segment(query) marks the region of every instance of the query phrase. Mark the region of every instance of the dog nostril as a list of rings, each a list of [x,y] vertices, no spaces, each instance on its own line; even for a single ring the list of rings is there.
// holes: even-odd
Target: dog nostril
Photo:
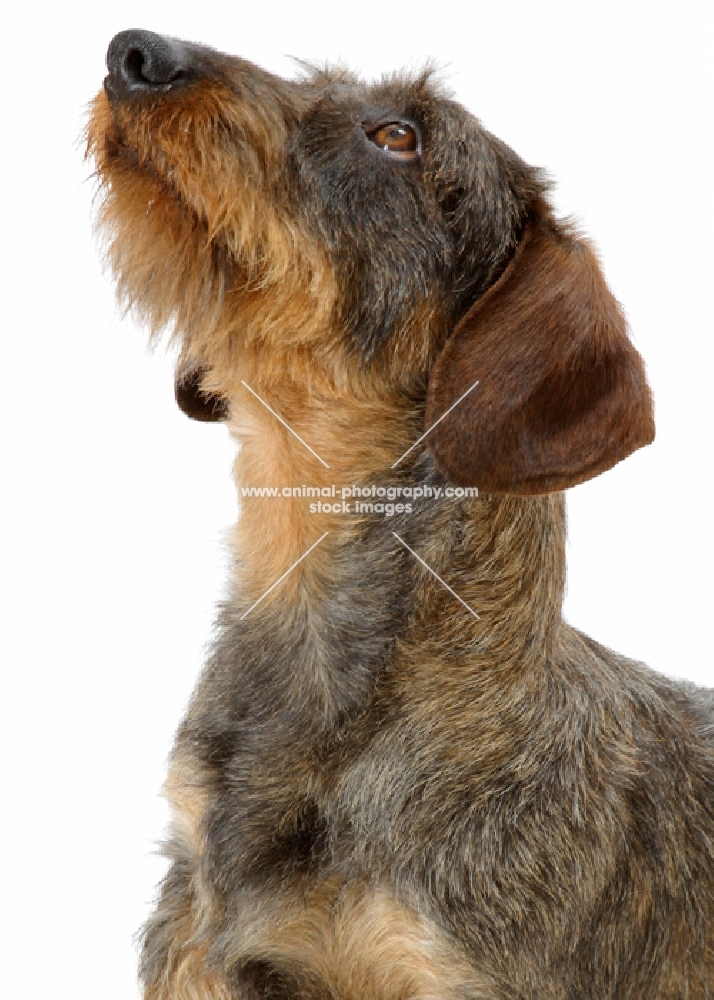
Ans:
[[[125,79],[136,86],[161,87],[175,83],[185,75],[180,65],[176,66],[166,59],[155,58],[138,48],[131,48],[124,57],[123,70]]]
[[[123,66],[124,76],[127,81],[132,81],[136,83],[149,82],[142,72],[145,61],[145,56],[139,49],[133,48],[128,51],[124,57]]]

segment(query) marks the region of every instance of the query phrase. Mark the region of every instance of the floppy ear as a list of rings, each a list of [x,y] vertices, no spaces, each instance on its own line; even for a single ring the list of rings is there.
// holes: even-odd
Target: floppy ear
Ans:
[[[463,317],[437,359],[430,378],[425,425],[429,429],[478,380],[478,384],[425,438],[440,472],[455,484],[476,486],[486,493],[542,494],[574,486],[606,470],[654,438],[653,405],[641,358],[630,342],[621,310],[607,287],[591,247],[565,227],[556,223],[545,204],[539,204],[528,222],[513,257],[503,274]]]
[[[204,391],[202,387],[202,382],[205,372],[200,368],[178,373],[175,382],[175,398],[182,411],[192,418],[204,422],[214,422],[224,420],[228,415],[228,407],[226,401],[219,395]]]

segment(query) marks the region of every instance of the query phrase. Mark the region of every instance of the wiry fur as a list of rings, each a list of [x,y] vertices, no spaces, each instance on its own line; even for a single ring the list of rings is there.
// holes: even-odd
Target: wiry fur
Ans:
[[[235,535],[235,567],[212,653],[177,736],[166,792],[174,811],[169,870],[144,938],[141,972],[148,999],[161,1000],[540,998],[706,998],[714,996],[714,707],[711,693],[667,680],[599,646],[562,621],[565,520],[563,494],[545,492],[608,467],[651,437],[648,391],[612,299],[572,235],[547,220],[541,261],[567,259],[574,270],[558,307],[587,328],[587,364],[567,362],[569,393],[541,426],[532,420],[517,441],[501,429],[497,398],[483,412],[494,424],[493,450],[509,441],[493,474],[499,492],[445,504],[423,501],[390,519],[356,515],[311,515],[292,500],[247,499]],[[453,425],[432,451],[419,448],[390,470],[423,429],[430,372],[440,364],[429,398],[438,411],[472,374],[472,355],[484,349],[497,366],[513,358],[514,384],[503,386],[517,420],[533,373],[531,328],[509,341],[511,309],[498,306],[483,334],[481,299],[546,210],[540,176],[439,91],[430,75],[367,86],[348,74],[326,70],[290,84],[238,59],[135,32],[112,43],[113,76],[93,107],[88,141],[105,197],[99,216],[121,297],[159,331],[169,327],[180,341],[179,399],[193,415],[224,416],[243,446],[235,470],[239,485],[331,484],[442,485],[476,476],[467,423]],[[392,163],[365,138],[365,124],[395,119],[415,122],[422,132],[422,161],[417,169]],[[181,82],[128,94],[115,89],[129,43],[182,70]],[[631,436],[583,452],[577,394],[583,384],[605,419],[633,420]],[[242,384],[258,391],[331,467],[322,467]],[[521,497],[511,467],[527,454],[541,479]],[[531,399],[540,399],[561,359],[539,356]],[[480,617],[470,614],[394,537],[395,531]],[[331,533],[247,616],[252,605],[326,530]],[[567,348],[571,336],[556,317],[548,337]],[[542,292],[535,267],[527,308]],[[446,367],[444,343],[465,368]],[[526,431],[542,451],[523,451]],[[520,277],[515,313],[525,314]]]

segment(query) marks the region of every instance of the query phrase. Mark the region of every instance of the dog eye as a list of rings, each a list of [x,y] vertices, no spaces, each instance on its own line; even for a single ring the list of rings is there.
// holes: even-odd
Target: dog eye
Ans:
[[[373,130],[367,132],[367,137],[382,151],[395,158],[405,160],[413,160],[418,159],[420,152],[419,136],[412,126],[404,122],[397,121],[384,124]]]

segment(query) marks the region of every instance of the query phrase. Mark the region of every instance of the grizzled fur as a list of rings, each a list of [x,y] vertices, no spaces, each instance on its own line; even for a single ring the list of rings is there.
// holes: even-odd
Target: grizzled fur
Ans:
[[[106,83],[93,108],[88,137],[104,196],[100,219],[121,297],[159,332],[168,327],[178,342],[177,401],[190,416],[225,421],[242,445],[235,476],[240,486],[347,483],[398,486],[479,485],[481,496],[441,503],[420,499],[410,513],[307,515],[304,502],[246,497],[234,538],[235,565],[213,650],[177,736],[166,791],[174,812],[169,870],[144,935],[141,975],[149,1000],[427,1000],[714,997],[714,700],[710,692],[667,680],[600,646],[563,622],[565,488],[599,473],[652,439],[651,403],[642,366],[586,242],[552,218],[541,177],[424,76],[367,86],[344,71],[315,71],[288,83],[244,61],[145,32],[130,31],[110,43]],[[395,156],[372,139],[376,130],[395,121],[414,139],[407,156]],[[479,387],[393,470],[396,459],[479,378]],[[328,472],[252,394],[257,393],[330,464]]]

